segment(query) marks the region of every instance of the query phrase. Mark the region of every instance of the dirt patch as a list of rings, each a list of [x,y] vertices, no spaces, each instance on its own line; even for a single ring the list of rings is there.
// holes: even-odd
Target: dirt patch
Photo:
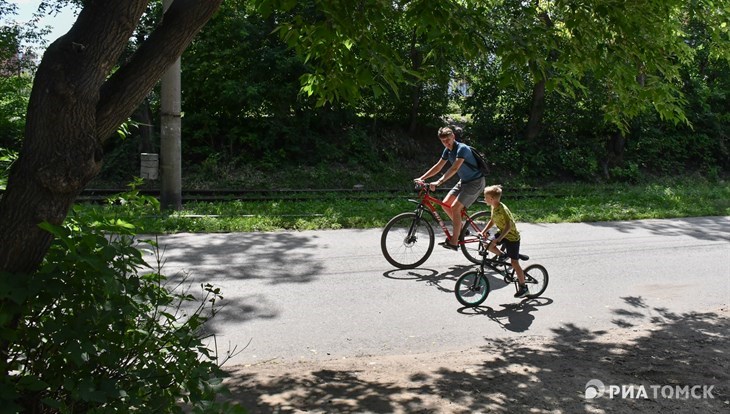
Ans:
[[[401,356],[363,356],[343,359],[289,363],[275,360],[255,365],[227,367],[233,400],[238,401],[252,413],[481,413],[492,412],[569,413],[676,413],[730,413],[730,312],[724,307],[707,313],[674,314],[661,308],[651,322],[641,325],[620,324],[607,331],[591,331],[568,324],[554,330],[553,336],[519,336],[504,340],[485,340],[484,346],[459,351]],[[586,398],[588,380],[600,380],[604,385],[603,394],[594,398]],[[624,393],[610,397],[617,387]]]

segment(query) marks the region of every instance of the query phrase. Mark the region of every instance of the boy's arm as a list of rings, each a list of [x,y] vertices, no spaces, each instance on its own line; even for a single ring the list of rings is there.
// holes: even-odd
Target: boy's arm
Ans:
[[[490,217],[490,219],[487,224],[481,232],[482,237],[483,236],[487,236],[486,235],[488,231],[493,225],[494,224],[492,219]]]
[[[512,228],[512,224],[509,220],[505,226],[505,228],[500,230],[500,236],[496,241],[497,245],[498,244],[504,239],[511,229]]]

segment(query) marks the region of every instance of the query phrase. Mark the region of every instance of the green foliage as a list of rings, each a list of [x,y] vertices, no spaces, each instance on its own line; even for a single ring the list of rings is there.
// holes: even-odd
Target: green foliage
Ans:
[[[4,190],[6,187],[10,168],[13,163],[17,158],[17,153],[13,151],[0,148],[0,190]]]
[[[227,1],[183,55],[183,148],[185,183],[193,187],[272,187],[335,188],[343,185],[332,177],[345,167],[363,178],[346,182],[345,188],[380,176],[382,171],[409,176],[433,160],[432,133],[446,114],[467,115],[472,143],[486,150],[497,178],[528,180],[634,181],[642,174],[680,174],[693,171],[722,180],[730,167],[730,130],[728,10],[708,0],[630,3],[605,1],[551,2],[418,1],[405,3],[260,0],[255,2]],[[138,169],[138,142],[129,138],[106,149],[102,179],[125,183]],[[526,138],[529,117],[538,101],[531,93],[544,80],[546,96],[537,137]],[[0,134],[8,121],[13,132],[0,147],[19,148],[22,116],[0,116]],[[160,2],[152,2],[136,35],[139,40],[148,35],[160,15]],[[472,95],[462,99],[448,86],[466,80]],[[16,105],[0,111],[16,114],[25,103],[18,98]],[[283,181],[270,182],[269,177],[281,170]],[[419,162],[405,166],[403,160]]]
[[[185,138],[184,151],[188,157],[200,161],[212,156],[228,161],[235,160],[246,162],[267,157],[275,164],[281,160],[279,150],[285,147],[298,154],[310,144],[312,121],[317,115],[305,101],[299,98],[298,77],[303,71],[303,63],[271,33],[276,27],[275,18],[264,19],[249,11],[244,1],[224,2],[220,11],[200,33],[183,57],[183,80],[186,85],[183,103],[186,113],[183,125]]]
[[[215,404],[215,396],[220,392],[222,375],[216,353],[207,346],[200,334],[202,326],[216,310],[221,297],[220,290],[210,285],[201,285],[202,296],[196,298],[188,289],[168,289],[169,281],[161,272],[159,255],[156,268],[147,265],[134,232],[143,230],[130,221],[81,209],[72,213],[63,226],[40,225],[56,237],[40,269],[31,275],[1,275],[0,280],[0,339],[9,342],[8,361],[9,369],[0,386],[0,399],[5,410],[29,412],[86,412],[101,413],[124,412],[183,412],[183,406],[197,412],[235,412],[241,409]],[[129,212],[139,211],[135,205],[146,200],[133,190],[120,198]],[[146,241],[150,246],[156,246],[155,241]]]
[[[25,127],[25,113],[27,108],[32,82],[32,77],[25,75],[18,76],[0,76],[0,148],[11,149],[15,151],[19,151],[21,146],[22,139]]]

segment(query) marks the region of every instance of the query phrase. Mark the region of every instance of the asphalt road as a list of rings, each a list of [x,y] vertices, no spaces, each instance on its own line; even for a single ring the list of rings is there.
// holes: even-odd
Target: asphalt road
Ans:
[[[546,338],[564,329],[604,330],[616,327],[626,328],[694,312],[710,312],[730,305],[730,216],[681,219],[567,224],[537,224],[517,223],[523,238],[521,250],[532,258],[525,264],[540,263],[548,269],[551,281],[543,297],[523,302],[512,297],[515,289],[494,278],[490,280],[493,290],[481,308],[463,308],[452,293],[457,277],[473,267],[460,253],[436,247],[430,259],[420,269],[398,271],[385,261],[379,247],[381,229],[259,233],[181,234],[160,237],[159,242],[164,249],[165,273],[175,281],[185,274],[194,294],[199,283],[210,283],[221,288],[224,298],[220,312],[209,322],[208,329],[215,334],[218,351],[224,353],[232,345],[239,351],[226,366],[274,360],[287,361],[386,355],[400,355],[464,349],[484,344],[485,339],[535,335]]]

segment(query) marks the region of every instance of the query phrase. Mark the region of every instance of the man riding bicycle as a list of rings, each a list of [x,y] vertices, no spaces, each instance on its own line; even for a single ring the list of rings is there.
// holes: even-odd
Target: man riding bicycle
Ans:
[[[451,127],[441,127],[438,132],[438,136],[445,148],[438,162],[421,176],[414,180],[418,182],[422,182],[440,172],[448,161],[452,165],[439,180],[429,183],[430,190],[433,190],[455,175],[459,175],[459,180],[442,201],[448,206],[445,210],[453,223],[453,232],[450,240],[446,240],[439,245],[452,250],[457,250],[462,226],[461,215],[463,210],[475,202],[482,194],[485,187],[485,179],[483,174],[476,168],[477,162],[469,146],[457,141],[454,131]]]

